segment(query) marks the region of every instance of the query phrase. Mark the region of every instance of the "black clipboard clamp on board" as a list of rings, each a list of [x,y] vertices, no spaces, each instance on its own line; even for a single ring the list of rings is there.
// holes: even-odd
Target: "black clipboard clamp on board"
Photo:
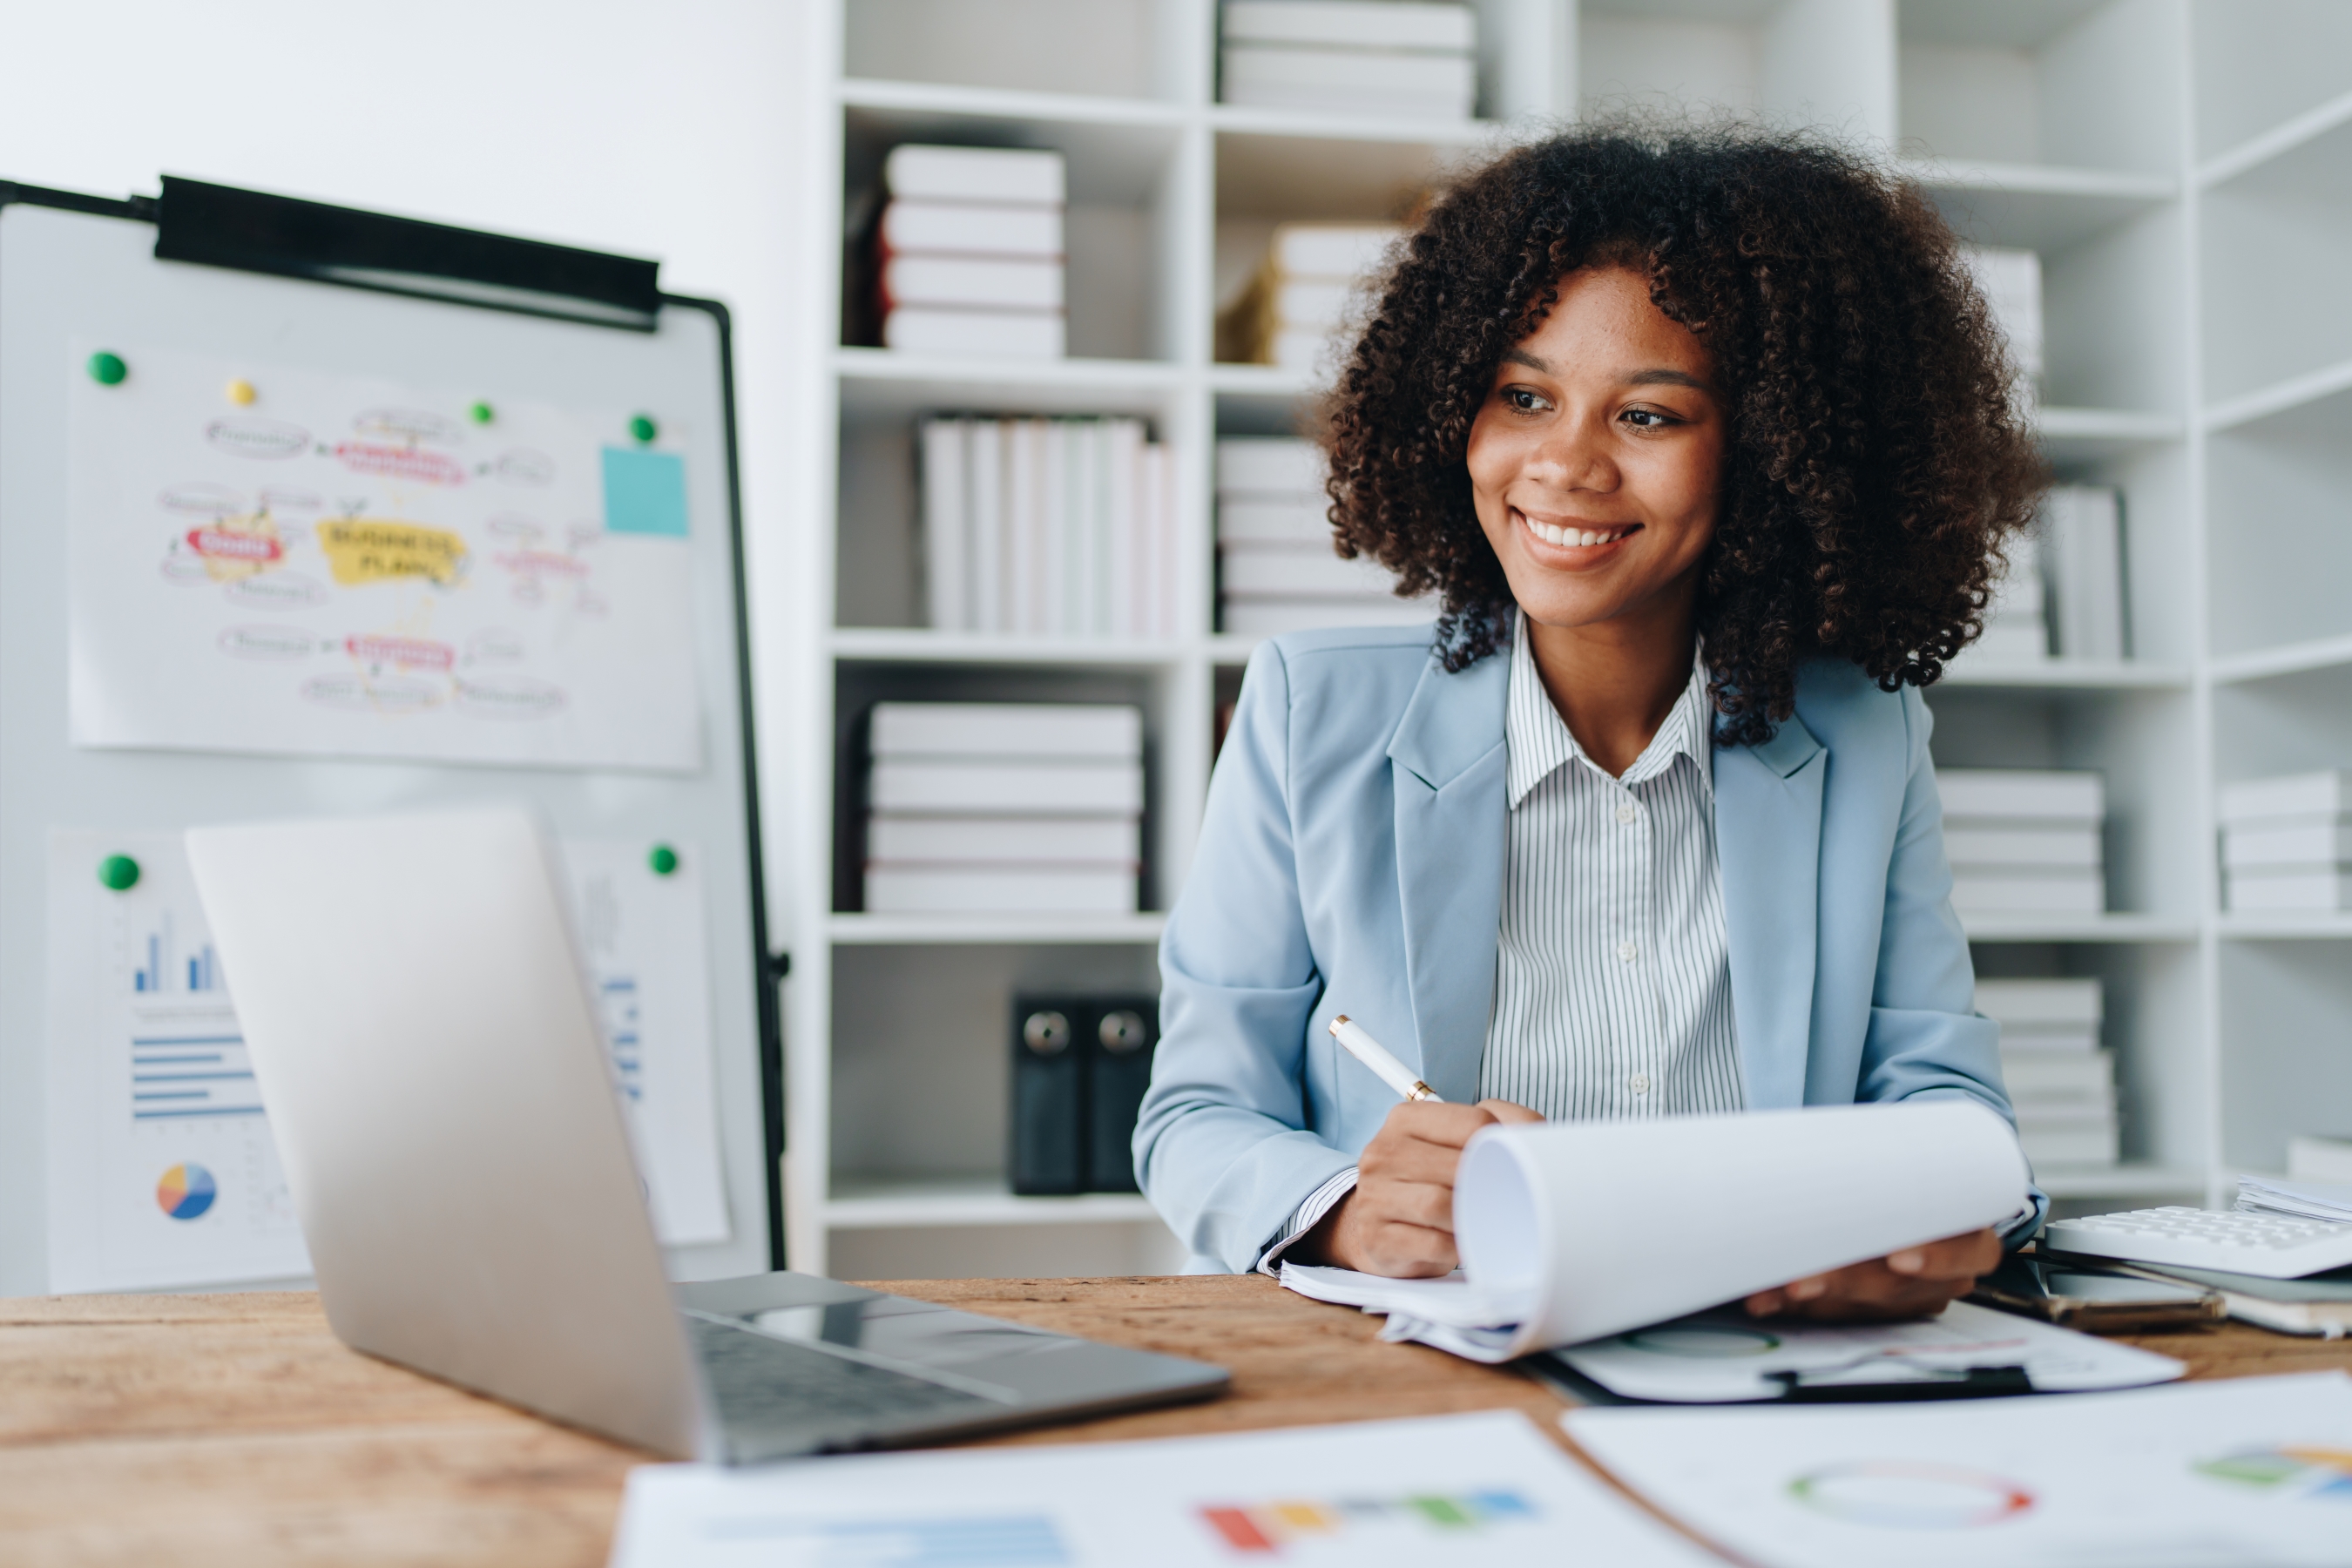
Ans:
[[[780,984],[789,969],[789,957],[772,949],[767,930],[755,763],[730,316],[723,303],[662,292],[657,262],[165,175],[158,195],[110,199],[0,180],[0,207],[45,208],[153,226],[155,260],[279,277],[637,334],[657,334],[665,310],[693,311],[708,318],[716,342],[734,622],[732,725],[740,730],[743,838],[749,882],[750,973],[756,980],[765,1240],[771,1268],[784,1266],[782,1193],[778,1178],[783,1137]]]

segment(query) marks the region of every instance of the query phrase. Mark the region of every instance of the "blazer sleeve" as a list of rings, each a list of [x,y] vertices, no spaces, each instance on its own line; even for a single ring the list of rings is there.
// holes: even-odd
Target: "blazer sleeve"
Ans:
[[[1234,1273],[1247,1271],[1300,1203],[1354,1161],[1308,1129],[1304,1079],[1306,1031],[1323,988],[1301,908],[1288,784],[1290,689],[1283,653],[1269,641],[1254,653],[1211,785],[1194,865],[1160,942],[1161,1033],[1132,1145],[1139,1184],[1171,1227],[1195,1253]]]
[[[1916,688],[1902,691],[1907,750],[1904,796],[1889,867],[1874,990],[1857,1099],[1874,1101],[1956,1095],[1973,1099],[2016,1124],[2000,1069],[1998,1025],[1975,1013],[1973,972],[1966,934],[1951,904],[1952,878],[1943,840],[1941,809],[1928,745],[1933,716]],[[2021,1214],[2003,1230],[2011,1243],[2021,1243],[2039,1228],[2049,1201],[2037,1188],[2031,1192],[2031,1214]]]

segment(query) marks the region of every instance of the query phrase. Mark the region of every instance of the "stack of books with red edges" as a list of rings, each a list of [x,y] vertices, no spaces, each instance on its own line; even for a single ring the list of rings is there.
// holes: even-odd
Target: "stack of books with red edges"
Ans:
[[[1063,156],[1049,151],[904,144],[891,150],[883,167],[889,199],[880,216],[875,250],[875,285],[882,345],[907,352],[1013,358],[1059,358],[1066,353],[1064,218],[1066,183]]]
[[[864,908],[873,913],[1131,913],[1138,908],[1144,784],[1141,712],[1135,706],[973,702],[882,702],[872,709]]]

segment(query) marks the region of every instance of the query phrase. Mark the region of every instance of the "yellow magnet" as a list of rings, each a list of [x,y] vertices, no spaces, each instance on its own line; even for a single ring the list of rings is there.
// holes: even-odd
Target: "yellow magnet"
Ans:
[[[247,380],[239,378],[227,382],[225,391],[229,401],[240,406],[248,406],[256,402],[257,395],[256,388]]]

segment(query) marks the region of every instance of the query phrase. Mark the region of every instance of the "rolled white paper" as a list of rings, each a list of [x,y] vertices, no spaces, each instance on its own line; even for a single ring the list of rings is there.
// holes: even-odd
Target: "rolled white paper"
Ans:
[[[2010,1125],[1973,1100],[1945,1100],[1603,1123],[1550,1123],[1486,1128],[1469,1142],[1458,1171],[1454,1198],[1455,1237],[1465,1272],[1482,1297],[1522,1304],[1525,1314],[1508,1354],[1586,1341],[1673,1318],[1823,1271],[2011,1219],[2025,1205],[2031,1176]]]

